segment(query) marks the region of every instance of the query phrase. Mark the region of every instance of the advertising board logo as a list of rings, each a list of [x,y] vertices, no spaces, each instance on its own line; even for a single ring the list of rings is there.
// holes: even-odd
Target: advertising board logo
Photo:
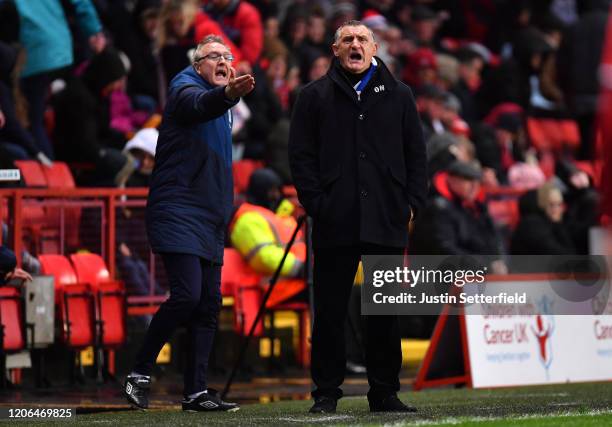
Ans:
[[[551,303],[549,299],[544,296],[538,303],[539,313],[535,317],[535,323],[530,327],[536,339],[538,347],[538,353],[539,359],[546,372],[546,379],[549,380],[549,369],[552,363],[553,359],[552,345],[551,338],[554,332],[555,327],[553,314],[551,316]]]

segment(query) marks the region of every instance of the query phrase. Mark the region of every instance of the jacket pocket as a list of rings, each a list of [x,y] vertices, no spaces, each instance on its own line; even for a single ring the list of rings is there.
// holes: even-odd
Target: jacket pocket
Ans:
[[[388,207],[387,212],[392,223],[402,227],[408,224],[410,219],[411,206],[406,195],[407,191],[407,181],[406,176],[403,170],[399,171],[388,165],[389,174],[394,184],[390,185],[387,189],[387,197]]]
[[[319,199],[319,203],[317,211],[317,218],[324,219],[328,217],[329,206],[332,198],[333,197],[332,193],[334,189],[334,184],[337,182],[341,175],[341,169],[339,165],[337,167],[329,171],[321,176],[320,183],[321,188],[323,192],[322,193]]]

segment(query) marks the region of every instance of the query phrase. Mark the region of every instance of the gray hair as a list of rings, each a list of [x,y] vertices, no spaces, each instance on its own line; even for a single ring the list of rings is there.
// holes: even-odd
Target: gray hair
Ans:
[[[223,45],[229,48],[225,42],[220,36],[213,34],[209,34],[202,39],[198,44],[196,48],[193,50],[191,59],[194,64],[198,58],[198,51],[206,45],[212,43],[218,43]]]
[[[352,27],[363,26],[367,28],[372,39],[375,43],[375,39],[374,34],[371,28],[370,28],[362,22],[358,20],[349,20],[340,25],[335,32],[334,37],[334,45],[335,43],[336,45],[340,38],[341,32],[344,27]]]

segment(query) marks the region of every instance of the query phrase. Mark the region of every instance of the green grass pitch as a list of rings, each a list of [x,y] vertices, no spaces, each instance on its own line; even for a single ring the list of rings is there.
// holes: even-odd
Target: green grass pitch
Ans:
[[[592,384],[574,384],[487,390],[443,389],[401,393],[400,397],[405,402],[416,406],[420,410],[415,414],[369,414],[366,397],[348,397],[340,400],[336,415],[311,415],[307,413],[311,401],[298,401],[243,405],[240,411],[232,413],[182,413],[179,408],[172,410],[153,409],[146,411],[123,410],[79,415],[71,421],[43,423],[47,425],[93,426],[97,425],[156,426],[270,426],[349,425],[372,426],[384,425],[391,426],[436,426],[440,425],[471,426],[612,426],[612,383],[596,383]],[[21,421],[21,424],[39,425],[43,422]]]

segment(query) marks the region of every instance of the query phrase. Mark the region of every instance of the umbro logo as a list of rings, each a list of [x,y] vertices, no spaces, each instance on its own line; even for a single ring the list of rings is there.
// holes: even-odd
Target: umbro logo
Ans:
[[[385,86],[384,85],[381,85],[374,87],[374,91],[377,93],[381,92],[385,90]]]
[[[126,392],[127,394],[131,394],[133,389],[132,384],[128,382],[126,385]]]
[[[199,405],[207,409],[213,409],[218,407],[219,405],[209,400],[210,401],[201,402]]]

